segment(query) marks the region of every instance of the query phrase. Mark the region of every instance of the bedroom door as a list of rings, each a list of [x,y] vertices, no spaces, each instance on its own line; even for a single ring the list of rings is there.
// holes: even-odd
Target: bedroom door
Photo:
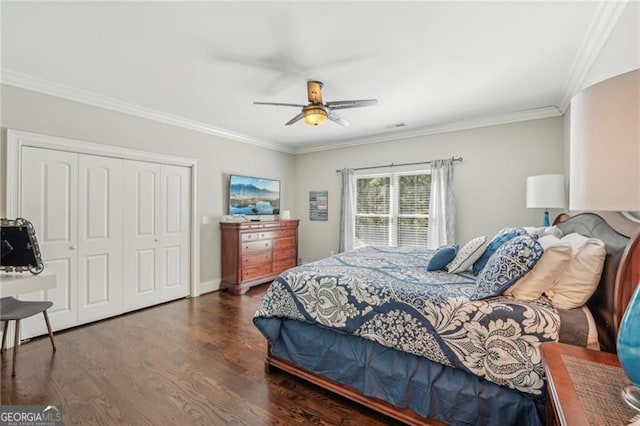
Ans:
[[[30,147],[23,149],[23,184],[21,194],[21,215],[33,223],[46,268],[56,273],[57,280],[56,288],[21,296],[25,300],[50,300],[55,304],[48,310],[53,329],[57,330],[122,313],[122,221],[123,211],[121,191],[122,185],[122,160],[112,158]],[[40,317],[25,319],[22,338],[31,337],[45,333],[46,329]]]
[[[138,161],[124,160],[124,176],[126,184],[123,191],[124,203],[128,208],[128,214],[124,224],[124,310],[129,311],[160,303],[160,198],[161,168],[159,164]]]
[[[55,304],[48,310],[53,329],[59,330],[120,314],[135,309],[197,293],[199,240],[194,214],[197,207],[197,195],[194,191],[197,173],[197,160],[12,130],[7,131],[7,206],[7,216],[22,217],[33,222],[46,269],[56,274],[56,287],[47,291],[19,295],[22,300],[50,300]],[[41,317],[34,317],[23,322],[22,338],[45,334],[46,330]]]
[[[190,240],[189,236],[190,222],[190,169],[179,166],[161,165],[161,172],[162,183],[161,188],[161,203],[160,262],[161,266],[160,281],[160,300],[165,301],[187,296],[189,292],[189,276]]]
[[[78,309],[77,302],[78,289],[76,285],[78,276],[78,257],[77,253],[78,241],[77,212],[78,154],[74,153],[30,147],[25,147],[22,151],[22,169],[20,197],[20,216],[32,222],[35,229],[38,242],[46,268],[56,274],[56,288],[20,296],[24,300],[48,300],[54,303],[48,312],[52,327],[56,330],[76,325]],[[46,333],[46,328],[40,315],[21,321],[22,338]]]
[[[189,292],[190,275],[189,271],[190,257],[190,226],[191,172],[188,167],[163,165],[141,161],[133,161],[125,160],[124,171],[126,185],[123,192],[124,204],[130,207],[130,215],[124,223],[124,310],[128,311],[187,296]]]
[[[123,176],[123,160],[114,158],[80,154],[78,158],[79,181],[78,186],[78,269],[78,319],[80,324],[119,314],[123,308],[122,267],[123,207],[122,198]]]

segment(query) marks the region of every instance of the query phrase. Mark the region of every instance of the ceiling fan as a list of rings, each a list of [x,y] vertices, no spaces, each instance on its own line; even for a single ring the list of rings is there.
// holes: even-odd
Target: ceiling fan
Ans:
[[[343,126],[349,126],[350,122],[334,113],[334,110],[353,108],[378,105],[377,99],[356,100],[324,102],[321,91],[323,83],[319,81],[307,80],[308,101],[308,105],[287,103],[263,102],[254,101],[253,104],[264,105],[289,106],[302,108],[301,112],[284,125],[290,125],[304,118],[304,120],[307,124],[315,126],[322,124],[328,119]]]

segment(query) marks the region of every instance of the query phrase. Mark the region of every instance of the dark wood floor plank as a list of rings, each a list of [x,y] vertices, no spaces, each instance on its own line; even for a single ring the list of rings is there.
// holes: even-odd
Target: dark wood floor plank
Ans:
[[[11,378],[12,349],[5,352],[0,363],[0,402],[4,405],[62,405],[65,424],[196,425],[381,425],[394,424],[389,419],[283,372],[264,373],[266,341],[251,322],[267,286],[253,287],[246,295],[240,297],[221,292],[176,301],[54,334],[58,351],[53,353],[47,337],[37,338],[21,346],[18,356],[17,377]]]

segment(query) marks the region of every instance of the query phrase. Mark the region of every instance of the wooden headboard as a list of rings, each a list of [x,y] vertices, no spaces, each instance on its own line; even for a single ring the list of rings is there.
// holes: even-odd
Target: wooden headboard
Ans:
[[[615,353],[618,328],[626,308],[635,289],[640,281],[640,231],[632,236],[626,236],[616,231],[599,215],[592,213],[580,213],[575,215],[562,214],[553,222],[566,234],[576,232],[585,236],[597,238],[604,242],[607,253],[599,286],[587,303],[597,325],[599,342],[602,350]]]

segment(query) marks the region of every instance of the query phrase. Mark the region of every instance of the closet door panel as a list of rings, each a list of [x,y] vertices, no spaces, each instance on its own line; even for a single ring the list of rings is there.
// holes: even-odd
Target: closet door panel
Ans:
[[[80,154],[79,159],[79,271],[78,280],[79,302],[79,324],[123,313],[123,277],[122,273],[123,261],[122,253],[123,243],[123,202],[122,198],[123,178],[123,160],[106,157]]]
[[[77,214],[78,208],[77,192],[78,178],[77,172],[78,154],[72,153],[25,146],[22,150],[22,161],[19,215],[33,223],[39,245],[46,268],[56,273],[56,287],[42,292],[20,295],[21,300],[44,300],[53,301],[53,306],[48,311],[53,330],[58,330],[75,325],[77,320],[77,286],[78,250]],[[46,329],[40,315],[21,321],[22,339],[46,333]]]
[[[161,273],[161,300],[165,301],[187,296],[189,292],[190,276],[189,269],[190,213],[191,173],[189,168],[185,167],[163,165],[161,169],[162,176],[161,217],[161,232],[160,236],[161,248],[161,265],[163,265]]]
[[[124,160],[124,177],[126,184],[123,191],[123,202],[127,211],[127,217],[124,223],[124,310],[128,311],[159,303],[160,299],[160,240],[161,165],[152,163]]]

